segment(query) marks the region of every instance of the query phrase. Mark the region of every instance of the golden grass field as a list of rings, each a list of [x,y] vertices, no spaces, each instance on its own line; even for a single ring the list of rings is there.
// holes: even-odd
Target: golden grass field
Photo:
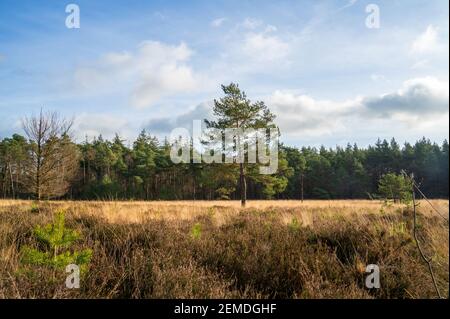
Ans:
[[[426,265],[420,258],[412,236],[412,210],[404,205],[365,200],[295,201],[249,201],[246,208],[242,209],[238,201],[163,201],[145,202],[57,201],[41,202],[38,213],[32,211],[33,201],[0,200],[0,298],[46,298],[50,297],[75,298],[344,298],[432,298],[436,295]],[[84,235],[77,246],[92,248],[94,252],[88,275],[83,279],[83,285],[78,291],[68,291],[56,278],[65,276],[54,270],[35,268],[25,274],[21,271],[20,247],[25,244],[40,247],[32,235],[32,227],[50,222],[54,213],[62,210],[66,212],[68,224]],[[436,214],[427,202],[421,201],[418,210],[419,214],[420,236],[427,254],[431,257],[441,293],[448,297],[448,222]],[[369,290],[364,286],[365,268],[370,262],[380,265],[383,286],[377,290]],[[448,200],[433,200],[432,204],[448,219],[449,204]],[[201,230],[201,235],[192,237],[193,226]],[[45,275],[50,273],[52,280],[47,280]]]
[[[242,211],[240,201],[47,201],[43,205],[56,209],[68,209],[78,215],[88,215],[92,214],[114,223],[131,223],[142,222],[146,220],[164,220],[177,221],[192,220],[205,214],[212,215],[215,222],[219,224],[226,223],[227,219]],[[406,209],[403,204],[392,204],[384,208],[382,201],[372,200],[307,200],[303,202],[295,200],[259,200],[257,201],[248,201],[245,210],[275,210],[280,217],[286,222],[290,222],[294,216],[302,221],[304,225],[311,225],[314,219],[326,217],[347,217],[351,216],[361,218],[368,214],[377,213],[382,209],[386,214]],[[10,207],[21,207],[26,211],[33,202],[22,200],[0,200],[0,209]],[[449,212],[449,200],[431,200],[432,204],[448,218]],[[428,216],[436,215],[432,208],[422,200],[418,211]],[[213,214],[218,211],[221,214]]]

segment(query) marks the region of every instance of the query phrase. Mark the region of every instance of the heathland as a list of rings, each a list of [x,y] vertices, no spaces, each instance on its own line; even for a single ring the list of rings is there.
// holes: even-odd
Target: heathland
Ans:
[[[427,265],[421,257],[413,235],[413,213],[410,206],[373,200],[308,201],[249,201],[246,208],[241,208],[238,201],[109,202],[53,201],[42,202],[38,205],[31,201],[3,200],[0,204],[0,298],[284,298],[435,298],[437,294]],[[65,285],[66,273],[64,269],[41,264],[23,263],[23,246],[44,251],[43,243],[35,238],[36,225],[44,226],[52,222],[57,212],[65,212],[66,226],[79,234],[79,238],[69,250],[76,251],[90,249],[92,254],[87,270],[83,273],[79,289],[68,289]],[[426,255],[430,259],[436,282],[442,296],[448,297],[449,273],[448,200],[433,200],[431,204],[445,216],[438,216],[428,202],[420,201],[417,218],[418,238]],[[380,289],[368,289],[365,284],[366,266],[375,263],[380,269]]]

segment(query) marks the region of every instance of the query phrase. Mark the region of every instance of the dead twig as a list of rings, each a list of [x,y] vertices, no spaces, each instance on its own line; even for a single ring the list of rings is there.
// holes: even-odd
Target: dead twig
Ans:
[[[413,212],[414,223],[413,224],[413,233],[415,242],[421,256],[421,257],[426,263],[428,267],[432,280],[434,287],[439,298],[442,299],[442,296],[437,285],[436,279],[431,264],[432,258],[430,258],[426,257],[424,253],[418,238],[417,227],[417,212],[416,207],[417,209],[418,204],[416,204],[415,191],[415,187],[414,176],[412,175],[411,174],[412,186]]]

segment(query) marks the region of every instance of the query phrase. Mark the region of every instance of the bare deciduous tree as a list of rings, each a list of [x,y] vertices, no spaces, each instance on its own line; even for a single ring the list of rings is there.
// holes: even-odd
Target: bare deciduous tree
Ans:
[[[25,171],[25,188],[39,200],[46,198],[48,199],[60,197],[66,194],[77,171],[78,167],[78,150],[76,146],[72,141],[70,133],[73,121],[62,118],[55,112],[43,114],[42,109],[39,115],[23,119],[22,124],[24,130],[30,142],[29,153]]]

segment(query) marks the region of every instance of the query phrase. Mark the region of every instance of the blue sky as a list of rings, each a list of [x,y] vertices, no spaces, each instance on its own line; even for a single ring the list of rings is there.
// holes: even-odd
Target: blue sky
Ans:
[[[99,134],[110,137],[116,132],[131,141],[143,127],[152,134],[162,136],[169,134],[173,127],[189,127],[192,120],[211,116],[212,100],[221,96],[220,83],[238,82],[251,99],[264,101],[277,115],[284,142],[295,145],[344,145],[348,142],[366,145],[380,138],[396,137],[400,142],[417,140],[424,135],[440,143],[449,136],[448,107],[449,10],[447,0],[413,0],[365,1],[360,0],[298,1],[133,1],[26,1],[0,0],[0,138],[21,131],[20,118],[44,108],[75,119],[74,129],[78,139]],[[68,29],[65,25],[67,14],[64,9],[71,2],[80,7],[80,29]],[[366,28],[366,6],[373,3],[380,8],[380,29]]]

